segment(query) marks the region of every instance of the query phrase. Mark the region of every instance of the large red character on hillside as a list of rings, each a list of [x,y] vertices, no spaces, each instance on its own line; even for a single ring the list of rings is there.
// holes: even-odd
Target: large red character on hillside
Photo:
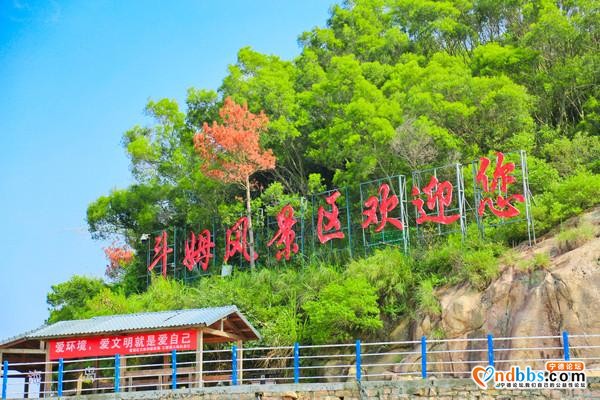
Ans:
[[[293,228],[297,221],[294,217],[294,211],[291,205],[284,206],[277,216],[278,230],[272,239],[266,245],[270,247],[277,240],[277,245],[283,245],[284,247],[276,253],[276,259],[280,261],[283,255],[287,261],[289,260],[292,252],[297,253],[299,249],[298,245],[295,241],[296,234]]]
[[[342,194],[336,190],[324,199],[326,203],[331,206],[331,211],[326,211],[323,206],[318,207],[317,220],[317,236],[321,244],[323,244],[333,239],[343,239],[345,236],[341,229],[341,224],[339,218],[339,211],[336,202],[337,198]],[[326,219],[327,223],[324,223],[324,219]]]
[[[491,197],[483,197],[480,201],[478,207],[478,211],[479,217],[483,215],[487,206],[494,215],[503,218],[510,218],[520,215],[519,210],[510,201],[525,202],[524,196],[520,194],[507,195],[508,186],[516,182],[515,177],[511,175],[515,169],[515,165],[512,161],[504,164],[504,154],[498,151],[496,159],[496,165],[491,183],[486,173],[487,169],[490,164],[490,160],[485,157],[481,157],[478,172],[476,176],[476,182],[481,185],[483,192],[494,195],[499,187],[499,193],[495,200]]]
[[[371,225],[377,225],[374,232],[379,232],[383,230],[388,222],[389,223],[399,230],[403,230],[403,223],[396,218],[388,217],[388,213],[396,208],[399,203],[398,197],[395,195],[389,196],[390,188],[388,184],[382,183],[378,191],[379,197],[375,196],[370,196],[364,204],[368,208],[362,212],[366,217],[360,226],[364,229]],[[381,216],[381,222],[378,217],[378,211]]]
[[[165,230],[161,235],[155,237],[154,257],[151,263],[148,268],[149,271],[153,270],[153,269],[158,263],[160,261],[162,265],[162,275],[166,278],[167,270],[167,262],[168,254],[172,253],[173,249],[168,246],[168,236]]]
[[[183,264],[191,271],[197,263],[204,271],[207,271],[210,260],[213,256],[212,251],[215,245],[211,238],[211,233],[207,228],[196,236],[194,232],[190,232],[190,236],[185,242],[185,251]]]
[[[435,176],[431,176],[430,181],[421,191],[426,194],[427,198],[426,202],[420,198],[421,190],[416,185],[412,188],[412,195],[416,198],[410,202],[417,208],[419,216],[416,220],[417,224],[421,224],[425,222],[432,222],[442,224],[451,224],[461,217],[457,214],[451,215],[445,215],[445,208],[449,206],[452,202],[452,197],[453,187],[450,181],[439,182]],[[438,211],[438,215],[428,215],[424,209],[425,203],[429,210],[434,210],[437,205]]]
[[[248,252],[247,236],[248,226],[248,220],[247,216],[243,216],[229,229],[226,232],[226,245],[224,261],[227,262],[232,257],[238,253],[242,254],[246,261],[250,262],[250,255]],[[254,255],[254,260],[258,259],[258,254],[255,250]]]

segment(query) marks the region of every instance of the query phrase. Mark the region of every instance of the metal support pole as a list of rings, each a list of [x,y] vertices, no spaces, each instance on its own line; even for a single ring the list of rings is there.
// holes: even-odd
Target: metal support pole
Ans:
[[[474,161],[471,163],[472,167],[472,171],[474,194],[474,212],[476,221],[482,238],[485,238],[485,227],[482,218],[479,214],[478,210],[482,195],[482,189],[478,187],[477,176],[479,166],[478,162]]]
[[[462,238],[463,242],[465,240],[467,227],[466,224],[466,209],[464,187],[464,179],[462,170],[463,168],[462,164],[456,162],[456,175],[458,190],[458,200],[460,219],[460,226]]]
[[[64,365],[64,361],[61,357],[61,359],[59,359],[58,368],[58,374],[57,391],[58,397],[62,397],[63,389],[63,379]]]
[[[120,355],[116,353],[115,358],[115,364],[114,389],[115,393],[119,393],[120,391]]]
[[[237,346],[233,344],[232,349],[232,377],[232,385],[236,385],[238,384],[237,379],[238,370],[237,363]]]
[[[294,350],[293,354],[294,358],[294,383],[299,383],[300,371],[299,349],[299,345],[296,341],[294,344]]]
[[[566,361],[570,361],[570,349],[569,345],[568,330],[567,332],[566,330],[562,332],[563,343],[564,355],[564,360]]]
[[[361,342],[360,340],[356,340],[356,379],[359,383],[361,380],[361,375],[362,377],[361,370]]]
[[[2,388],[2,400],[6,400],[7,396],[8,373],[8,362],[6,359],[3,363],[3,369]]]
[[[494,360],[494,353],[493,340],[493,336],[490,334],[487,335],[488,355],[488,365],[493,367],[495,365]]]
[[[421,359],[422,378],[425,379],[427,378],[427,354],[426,341],[426,337],[422,335],[421,342],[421,349],[422,361]]]
[[[408,254],[409,250],[410,239],[409,234],[410,230],[409,228],[407,215],[408,211],[406,207],[407,196],[406,191],[406,176],[400,175],[398,179],[399,181],[399,194],[398,192],[401,219],[401,222],[403,227],[402,232],[403,248],[404,254]]]
[[[172,374],[172,389],[176,389],[177,387],[177,361],[176,350],[172,350],[171,358]]]
[[[348,243],[349,254],[351,259],[353,258],[352,235],[351,217],[349,199],[348,188],[346,187],[345,186],[344,191],[345,198],[346,215]]]
[[[369,255],[368,254],[368,245],[366,236],[366,232],[365,228],[362,228],[363,243],[363,247],[365,256]],[[361,212],[361,216],[364,211],[364,207],[363,188],[362,184],[361,182],[360,189],[360,194]]]

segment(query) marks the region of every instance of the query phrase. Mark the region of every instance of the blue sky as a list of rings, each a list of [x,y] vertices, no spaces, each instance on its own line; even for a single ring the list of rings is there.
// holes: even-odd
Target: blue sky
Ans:
[[[331,0],[279,1],[275,0],[185,1],[162,1],[148,0],[56,1],[0,0],[0,211],[1,215],[0,246],[0,290],[3,305],[0,309],[0,339],[38,327],[47,317],[46,295],[52,285],[68,280],[74,273],[101,277],[106,264],[102,250],[106,243],[93,241],[87,231],[84,212],[90,202],[114,188],[127,186],[131,181],[128,161],[121,146],[121,134],[133,125],[148,123],[142,111],[148,99],[174,98],[182,102],[188,87],[217,89],[240,48],[244,46],[289,59],[298,54],[297,35],[313,27],[325,25]]]

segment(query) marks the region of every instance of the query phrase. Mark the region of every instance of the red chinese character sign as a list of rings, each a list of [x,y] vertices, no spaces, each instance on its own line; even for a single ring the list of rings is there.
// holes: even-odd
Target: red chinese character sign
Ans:
[[[197,336],[195,330],[189,329],[185,330],[142,332],[125,335],[108,335],[84,337],[72,337],[61,339],[49,340],[50,360],[94,357],[134,354],[166,353],[173,350],[184,351],[196,350],[197,346]]]
[[[375,232],[380,232],[385,228],[388,223],[401,231],[404,227],[402,221],[397,218],[388,217],[388,214],[398,207],[399,203],[398,197],[395,195],[390,196],[390,187],[386,182],[380,185],[378,192],[378,196],[370,196],[364,204],[366,208],[362,214],[366,217],[360,226],[364,229],[372,225],[376,225]],[[379,213],[381,220],[377,217]]]
[[[267,244],[268,247],[272,246],[275,242],[277,246],[284,247],[276,252],[276,258],[279,262],[283,256],[287,262],[290,260],[291,253],[298,253],[299,247],[296,241],[296,234],[294,230],[294,226],[297,221],[294,215],[294,210],[292,206],[288,204],[282,208],[282,209],[277,215],[277,220],[278,230],[272,238]]]
[[[243,216],[230,228],[226,232],[226,239],[224,260],[226,264],[231,258],[237,254],[241,254],[246,261],[250,262],[251,259],[248,250],[248,216]],[[257,252],[254,252],[254,260],[258,259],[259,256]]]
[[[339,217],[339,209],[336,203],[337,199],[342,195],[337,189],[329,195],[325,197],[325,201],[330,209],[328,212],[323,205],[319,206],[317,213],[317,237],[320,243],[323,244],[334,239],[344,239],[345,235],[341,229],[341,223]]]
[[[413,171],[412,176],[411,203],[414,208],[414,223],[417,240],[424,240],[431,236],[441,236],[456,232],[465,235],[466,215],[466,202],[464,196],[464,181],[462,173],[462,164],[452,164],[442,167]]]
[[[352,237],[350,215],[350,208],[348,192],[346,188],[341,188],[311,195],[312,211],[312,238],[313,252],[317,253],[321,257],[330,257],[337,253],[347,253],[352,257],[352,248],[351,243]]]
[[[197,235],[193,232],[191,232],[187,240],[186,238],[184,250],[185,251],[183,264],[191,272],[197,264],[203,271],[207,270],[211,258],[213,258],[213,251],[215,244],[212,240],[211,233],[207,228]]]
[[[161,234],[155,237],[154,254],[153,258],[148,268],[149,271],[152,271],[156,265],[160,262],[162,269],[162,273],[163,277],[166,277],[168,264],[168,255],[173,252],[173,248],[169,247],[168,240],[168,236],[166,231],[163,231]]]
[[[479,200],[478,209],[478,215],[482,217],[485,212],[486,206],[496,216],[502,218],[510,218],[518,216],[520,212],[513,204],[513,202],[525,203],[525,198],[522,193],[508,194],[509,186],[516,183],[516,179],[513,175],[515,168],[515,162],[504,162],[505,155],[499,151],[496,155],[496,162],[491,181],[488,176],[488,168],[490,165],[490,159],[486,157],[481,157],[478,170],[475,181],[482,189],[482,194],[483,198]]]
[[[527,159],[524,151],[512,153],[497,152],[493,161],[487,157],[481,157],[478,162],[473,162],[474,187],[476,211],[475,215],[482,233],[486,226],[496,226],[525,220],[527,224],[529,243],[535,242],[535,234],[531,212],[531,202],[528,181]]]
[[[312,195],[310,205],[302,198],[296,206],[270,203],[257,216],[256,225],[260,234],[257,241],[266,266],[274,259],[278,261],[298,259],[298,253],[305,252],[305,243],[310,244],[313,255],[326,257],[335,252],[348,252],[352,258],[352,239],[360,228],[366,253],[373,246],[394,245],[408,250],[409,234],[417,240],[459,232],[466,236],[467,216],[475,218],[483,236],[486,227],[526,220],[530,242],[535,239],[531,210],[526,155],[524,151],[514,153],[497,153],[491,157],[483,157],[472,163],[473,179],[465,189],[462,164],[455,164],[424,170],[413,171],[409,187],[405,176],[393,176],[360,184],[360,204],[354,195],[352,208],[348,189],[336,189]],[[243,263],[251,261],[249,242],[249,219],[243,216],[226,229],[225,236],[214,220],[211,228],[180,235],[177,228],[170,230],[172,240],[165,230],[156,235],[148,244],[148,271],[160,266],[163,276],[167,275],[168,268],[173,267],[173,276],[186,279],[195,277],[207,270],[211,262],[215,263],[215,249],[224,254],[223,261],[227,264],[234,256]],[[465,192],[473,193],[475,202],[465,200]],[[308,209],[312,217],[309,222],[305,217]],[[252,258],[259,259],[256,251]],[[270,213],[273,209],[278,210],[276,214]]]
[[[405,211],[405,201],[404,197],[406,182],[404,175],[392,177],[364,183],[360,185],[361,199],[367,199],[361,202],[363,219],[361,225],[363,233],[363,242],[366,248],[386,244],[397,243],[401,243],[406,252],[408,244],[408,235]]]
[[[454,222],[460,218],[460,214],[445,215],[445,208],[452,204],[453,186],[450,181],[439,182],[435,176],[431,176],[430,182],[426,186],[422,188],[422,192],[426,195],[426,201],[421,198],[421,189],[417,186],[413,186],[412,191],[412,195],[414,198],[411,202],[416,208],[419,215],[416,220],[416,224],[422,224],[426,222],[430,222],[448,225]],[[424,204],[429,211],[438,209],[434,215],[427,214],[424,208]]]

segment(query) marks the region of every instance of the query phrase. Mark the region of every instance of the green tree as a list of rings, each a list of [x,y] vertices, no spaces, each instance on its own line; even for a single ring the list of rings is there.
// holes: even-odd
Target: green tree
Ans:
[[[51,286],[51,290],[47,295],[47,303],[49,306],[50,315],[47,322],[52,323],[59,321],[77,319],[82,317],[82,312],[85,308],[86,302],[91,299],[106,288],[106,284],[99,278],[90,278],[83,276],[75,275],[69,280],[65,282]]]

